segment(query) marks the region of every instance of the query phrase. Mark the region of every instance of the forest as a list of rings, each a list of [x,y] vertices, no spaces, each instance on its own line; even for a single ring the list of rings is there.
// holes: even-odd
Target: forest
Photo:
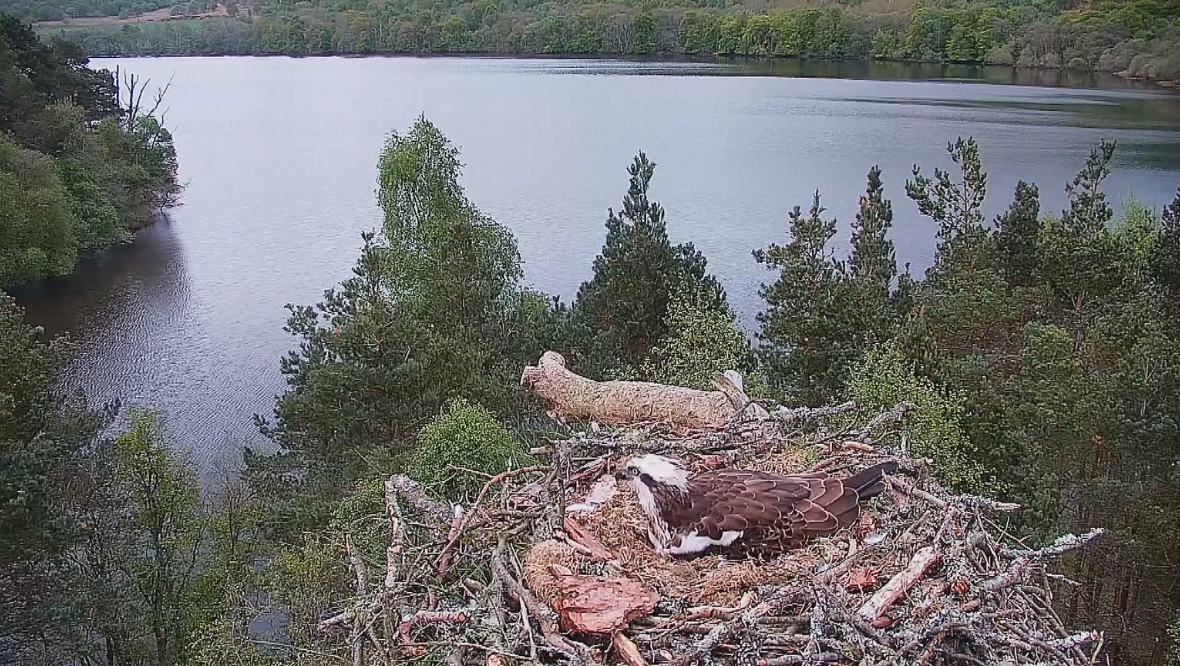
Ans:
[[[382,485],[395,473],[424,481],[428,501],[469,504],[490,476],[528,465],[553,439],[578,435],[583,425],[552,420],[539,400],[521,388],[521,370],[554,349],[580,374],[597,380],[636,379],[707,389],[718,371],[739,370],[751,397],[796,408],[852,402],[859,418],[912,402],[888,438],[931,460],[945,488],[1021,503],[1026,509],[999,527],[1035,548],[1062,531],[1111,530],[1098,547],[1071,555],[1057,574],[1057,610],[1068,624],[1102,629],[1111,664],[1180,664],[1180,313],[1180,195],[1160,211],[1131,201],[1118,216],[1102,190],[1118,146],[1099,143],[1068,186],[1065,210],[1041,210],[1038,186],[1019,181],[1004,213],[989,221],[981,210],[990,183],[975,140],[963,137],[946,147],[955,168],[867,174],[847,258],[832,249],[838,221],[826,215],[821,193],[782,214],[782,233],[750,251],[767,272],[756,330],[743,330],[705,256],[690,243],[671,243],[665,209],[648,195],[659,157],[639,153],[626,170],[621,207],[607,209],[604,246],[570,304],[525,286],[516,240],[463,193],[460,154],[439,128],[425,118],[389,134],[375,169],[381,227],[366,235],[351,278],[328,289],[320,303],[289,305],[292,351],[276,361],[288,384],[271,414],[255,418],[277,453],[246,452],[243,474],[202,490],[191,463],[170,447],[166,413],[87,403],[58,382],[73,345],[30,326],[14,300],[0,292],[0,664],[213,665],[350,663],[350,636],[322,628],[355,594],[357,562],[384,562],[389,535]],[[171,139],[137,85],[85,67],[85,58],[68,43],[39,43],[29,27],[6,18],[0,52],[3,87],[0,144],[0,285],[69,273],[81,252],[120,241],[178,195]],[[891,234],[895,208],[882,189],[886,178],[904,178],[906,195],[939,240],[930,269],[920,276],[897,264]],[[435,640],[421,663],[441,663],[446,655]],[[487,585],[490,572],[481,564],[463,574]]]
[[[1110,663],[1174,664],[1180,659],[1177,582],[1180,571],[1180,485],[1177,473],[1180,407],[1180,196],[1162,211],[1131,203],[1117,219],[1101,188],[1117,146],[1100,143],[1069,185],[1066,210],[1041,211],[1038,186],[1020,181],[1006,212],[990,221],[980,211],[989,183],[974,140],[962,138],[947,147],[957,169],[909,173],[905,191],[940,239],[932,267],[921,277],[897,266],[890,234],[894,214],[876,167],[868,172],[848,258],[830,248],[838,221],[827,217],[820,194],[784,214],[782,235],[753,253],[768,271],[752,345],[698,249],[669,242],[664,208],[647,194],[657,165],[642,152],[631,163],[621,208],[608,210],[605,244],[570,305],[524,286],[514,236],[464,196],[458,150],[424,117],[406,131],[390,133],[377,165],[377,202],[383,214],[382,228],[367,234],[351,278],[328,290],[318,305],[289,305],[294,350],[278,361],[289,387],[257,425],[279,448],[275,455],[247,451],[243,474],[202,495],[191,465],[168,447],[166,414],[93,405],[58,391],[54,378],[71,349],[66,338],[43,339],[7,296],[0,307],[0,662],[118,664],[316,664],[349,660],[349,639],[320,626],[353,594],[353,561],[383,561],[387,541],[382,485],[391,473],[407,472],[424,482],[431,501],[469,502],[488,476],[529,464],[535,449],[578,426],[552,421],[520,384],[520,371],[547,350],[559,350],[576,372],[595,379],[641,379],[704,389],[719,370],[740,369],[751,396],[792,406],[825,406],[849,399],[866,415],[904,401],[918,406],[893,435],[933,462],[945,487],[1023,503],[1027,510],[1003,527],[1034,543],[1062,530],[1111,529],[1109,540],[1066,561],[1058,609],[1067,622],[1102,628]]]
[[[44,32],[73,40],[89,53],[104,55],[215,54],[287,54],[292,55],[406,53],[638,55],[663,54],[899,60],[985,64],[1122,73],[1131,77],[1168,81],[1180,78],[1180,4],[1175,0],[1105,0],[1095,3],[939,0],[851,2],[727,3],[711,0],[609,4],[562,0],[541,3],[431,2],[396,0],[360,4],[338,0],[226,2],[228,16],[193,18],[218,6],[210,0],[173,5],[169,21],[88,26],[50,25]],[[57,0],[2,0],[0,9],[38,20],[88,16],[113,11],[82,0],[61,7]]]
[[[87,59],[73,43],[57,40],[44,44],[30,26],[10,16],[0,15],[0,202],[0,288],[19,285],[30,280],[68,275],[84,253],[130,240],[132,231],[151,223],[154,211],[171,206],[179,192],[176,176],[177,164],[172,138],[143,97],[145,83],[129,76],[120,82],[110,71],[89,69]]]

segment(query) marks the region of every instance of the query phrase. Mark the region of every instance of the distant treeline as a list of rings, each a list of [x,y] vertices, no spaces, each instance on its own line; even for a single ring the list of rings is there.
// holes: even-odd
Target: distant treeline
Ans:
[[[719,7],[687,0],[668,7],[550,2],[529,6],[468,0],[442,5],[405,0],[369,4],[367,8],[341,0],[289,3],[263,0],[251,5],[230,4],[228,18],[72,28],[59,31],[95,55],[141,55],[205,53],[232,54],[488,53],[509,54],[703,54],[789,57],[883,59],[976,63],[1116,72],[1160,80],[1180,79],[1180,3],[1175,0],[1133,0],[1126,2],[1100,2],[1086,8],[1061,10],[1056,3],[917,2],[906,9],[872,11],[873,4],[834,5],[753,12],[739,6]]]
[[[86,57],[71,43],[59,40],[43,43],[29,25],[0,14],[0,289],[38,278],[62,276],[72,272],[81,253],[125,241],[131,231],[150,223],[153,212],[172,203],[178,189],[176,178],[177,162],[170,134],[151,113],[140,80],[129,76],[120,83],[110,71],[89,69]]]

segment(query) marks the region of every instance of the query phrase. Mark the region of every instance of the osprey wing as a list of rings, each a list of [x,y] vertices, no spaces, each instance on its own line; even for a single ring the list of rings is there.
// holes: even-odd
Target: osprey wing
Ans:
[[[694,507],[700,504],[696,521],[688,529],[714,540],[721,540],[726,533],[740,532],[741,536],[731,545],[730,552],[736,555],[770,555],[802,546],[809,539],[834,533],[842,526],[855,521],[859,514],[857,492],[839,479],[820,474],[786,476],[753,471],[735,470],[722,470],[699,475],[692,480],[688,489]]]

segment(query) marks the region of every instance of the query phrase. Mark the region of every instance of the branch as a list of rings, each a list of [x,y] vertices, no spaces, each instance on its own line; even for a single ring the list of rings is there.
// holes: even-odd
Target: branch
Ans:
[[[556,613],[538,602],[536,598],[514,577],[507,570],[503,561],[504,553],[507,547],[505,538],[501,537],[498,546],[492,554],[489,563],[493,577],[502,585],[507,593],[520,604],[526,607],[531,618],[536,619],[547,642],[553,649],[562,654],[576,666],[593,666],[595,663],[592,652],[583,644],[567,639],[560,634],[558,628],[558,617]]]
[[[531,466],[523,468],[504,472],[493,477],[486,482],[468,511],[464,513],[457,509],[448,540],[443,549],[437,561],[437,570],[439,579],[445,578],[454,550],[458,543],[465,528],[469,525],[471,518],[482,503],[491,487],[508,479],[526,473],[549,470],[548,466]]]
[[[394,493],[411,504],[418,512],[441,523],[448,524],[452,513],[451,508],[445,504],[431,500],[426,494],[422,485],[404,474],[398,474],[390,477],[386,484],[387,499],[390,492]]]
[[[857,612],[858,617],[869,622],[874,621],[883,614],[886,610],[924,575],[928,569],[941,560],[941,556],[933,547],[927,546],[916,552],[905,569],[893,576],[888,583],[874,594]]]

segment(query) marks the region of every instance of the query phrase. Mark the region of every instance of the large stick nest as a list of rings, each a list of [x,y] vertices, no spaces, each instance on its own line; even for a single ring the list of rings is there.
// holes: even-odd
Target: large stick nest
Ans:
[[[928,461],[909,457],[904,438],[895,437],[897,424],[914,405],[904,404],[858,424],[852,404],[821,410],[781,410],[749,419],[743,409],[725,429],[674,434],[658,423],[637,424],[610,430],[594,425],[533,452],[546,464],[489,477],[475,501],[462,508],[436,502],[412,479],[396,475],[386,484],[391,542],[379,585],[366,585],[364,562],[349,556],[357,573],[357,596],[321,622],[323,632],[340,632],[350,646],[354,665],[433,657],[454,664],[566,663],[779,664],[1093,664],[1101,651],[1102,634],[1066,627],[1054,610],[1054,591],[1071,582],[1050,568],[1054,559],[1097,538],[1103,531],[1063,536],[1046,548],[1030,549],[1005,531],[1005,518],[1020,507],[973,496],[952,496],[934,481]],[[644,518],[634,496],[609,476],[625,456],[640,450],[676,455],[695,469],[737,467],[787,473],[823,470],[842,475],[883,460],[898,460],[904,473],[888,479],[889,490],[871,501],[858,526],[767,562],[733,562],[713,556],[684,561],[660,558],[648,543]]]

